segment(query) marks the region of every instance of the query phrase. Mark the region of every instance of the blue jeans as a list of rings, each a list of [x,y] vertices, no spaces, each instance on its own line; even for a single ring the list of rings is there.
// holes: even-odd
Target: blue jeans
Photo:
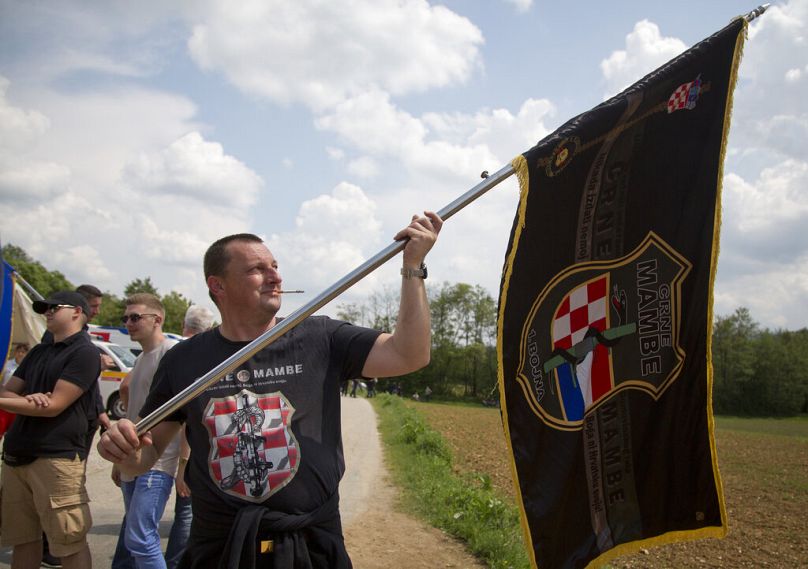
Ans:
[[[192,519],[192,514],[191,497],[182,497],[177,494],[175,504],[174,519],[169,536],[165,554],[166,564],[168,569],[176,569],[183,554],[189,537]]]
[[[162,552],[159,531],[159,524],[175,479],[164,472],[153,470],[137,477],[134,481],[120,483],[124,499],[126,515],[122,525],[112,565],[112,569],[166,569],[166,562]]]

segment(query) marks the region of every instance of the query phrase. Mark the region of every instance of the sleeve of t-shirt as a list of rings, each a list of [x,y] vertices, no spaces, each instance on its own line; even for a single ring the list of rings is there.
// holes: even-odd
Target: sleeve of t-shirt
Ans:
[[[356,326],[346,322],[329,319],[327,324],[331,339],[332,353],[341,364],[342,375],[340,380],[362,377],[362,371],[370,351],[381,332],[377,330]]]
[[[171,399],[176,393],[174,386],[174,381],[172,380],[176,366],[174,363],[177,358],[176,350],[169,350],[161,359],[154,375],[151,387],[143,406],[138,414],[142,419]],[[184,423],[186,419],[186,414],[184,408],[180,408],[165,419],[168,421],[175,421]]]
[[[70,357],[61,373],[58,378],[71,382],[85,391],[91,390],[100,375],[100,361],[97,350],[92,344],[88,345],[78,350]]]

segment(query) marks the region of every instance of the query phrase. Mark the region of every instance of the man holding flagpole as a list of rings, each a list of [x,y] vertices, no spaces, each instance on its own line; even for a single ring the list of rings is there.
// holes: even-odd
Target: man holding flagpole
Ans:
[[[148,470],[183,424],[192,451],[185,478],[191,489],[194,515],[191,534],[181,567],[197,569],[220,567],[249,567],[269,563],[276,567],[352,567],[344,545],[338,506],[338,483],[344,471],[340,426],[340,382],[353,377],[386,377],[407,374],[429,363],[431,341],[429,308],[423,281],[427,276],[424,258],[435,242],[443,221],[436,213],[427,212],[397,234],[395,240],[404,240],[401,298],[397,325],[394,333],[384,333],[317,316],[305,320],[139,438],[134,422],[122,420],[105,433],[98,445],[100,454],[134,476]],[[204,266],[209,293],[221,312],[222,325],[184,341],[163,358],[155,376],[154,386],[139,416],[145,417],[203,375],[280,322],[282,283],[277,261],[261,239],[247,233],[220,238],[206,252]]]

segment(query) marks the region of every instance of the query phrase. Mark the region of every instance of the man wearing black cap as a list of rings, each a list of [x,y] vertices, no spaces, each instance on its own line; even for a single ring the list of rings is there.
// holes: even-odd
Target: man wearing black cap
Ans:
[[[85,485],[87,419],[94,406],[94,385],[100,372],[98,352],[83,329],[90,312],[86,299],[79,293],[63,290],[33,304],[34,311],[46,316],[48,330],[53,337],[33,348],[0,393],[0,408],[19,415],[5,437],[2,468],[3,488],[3,519],[15,521],[3,527],[2,546],[13,546],[13,566],[21,568],[39,568],[42,552],[42,530],[47,535],[53,554],[61,558],[65,569],[92,567],[86,536],[92,524]]]

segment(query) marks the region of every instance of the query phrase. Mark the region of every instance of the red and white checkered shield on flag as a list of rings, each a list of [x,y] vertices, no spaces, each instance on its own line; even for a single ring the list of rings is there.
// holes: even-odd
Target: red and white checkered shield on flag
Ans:
[[[682,84],[673,92],[668,101],[667,106],[667,111],[669,114],[675,111],[685,109],[689,110],[695,108],[701,89],[701,81],[699,76],[693,81]]]
[[[238,394],[223,398],[210,399],[204,414],[204,421],[210,435],[209,473],[221,490],[238,498],[258,503],[264,501],[291,481],[297,471],[299,456],[298,444],[290,428],[290,420],[294,410],[281,392],[259,395],[243,389]]]
[[[569,350],[584,340],[589,330],[594,328],[599,332],[604,332],[608,327],[609,275],[605,274],[575,288],[565,296],[556,311],[552,325],[552,340],[554,349]],[[580,391],[585,408],[589,407],[607,394],[613,387],[613,376],[608,347],[597,343],[593,348],[590,354],[574,366],[574,383]],[[568,376],[573,373],[571,369],[566,369],[562,366],[554,371],[559,380],[564,375]]]
[[[602,332],[607,328],[608,276],[605,275],[578,287],[566,295],[556,311],[552,326],[553,349],[568,349],[584,339],[586,333],[592,326]]]

